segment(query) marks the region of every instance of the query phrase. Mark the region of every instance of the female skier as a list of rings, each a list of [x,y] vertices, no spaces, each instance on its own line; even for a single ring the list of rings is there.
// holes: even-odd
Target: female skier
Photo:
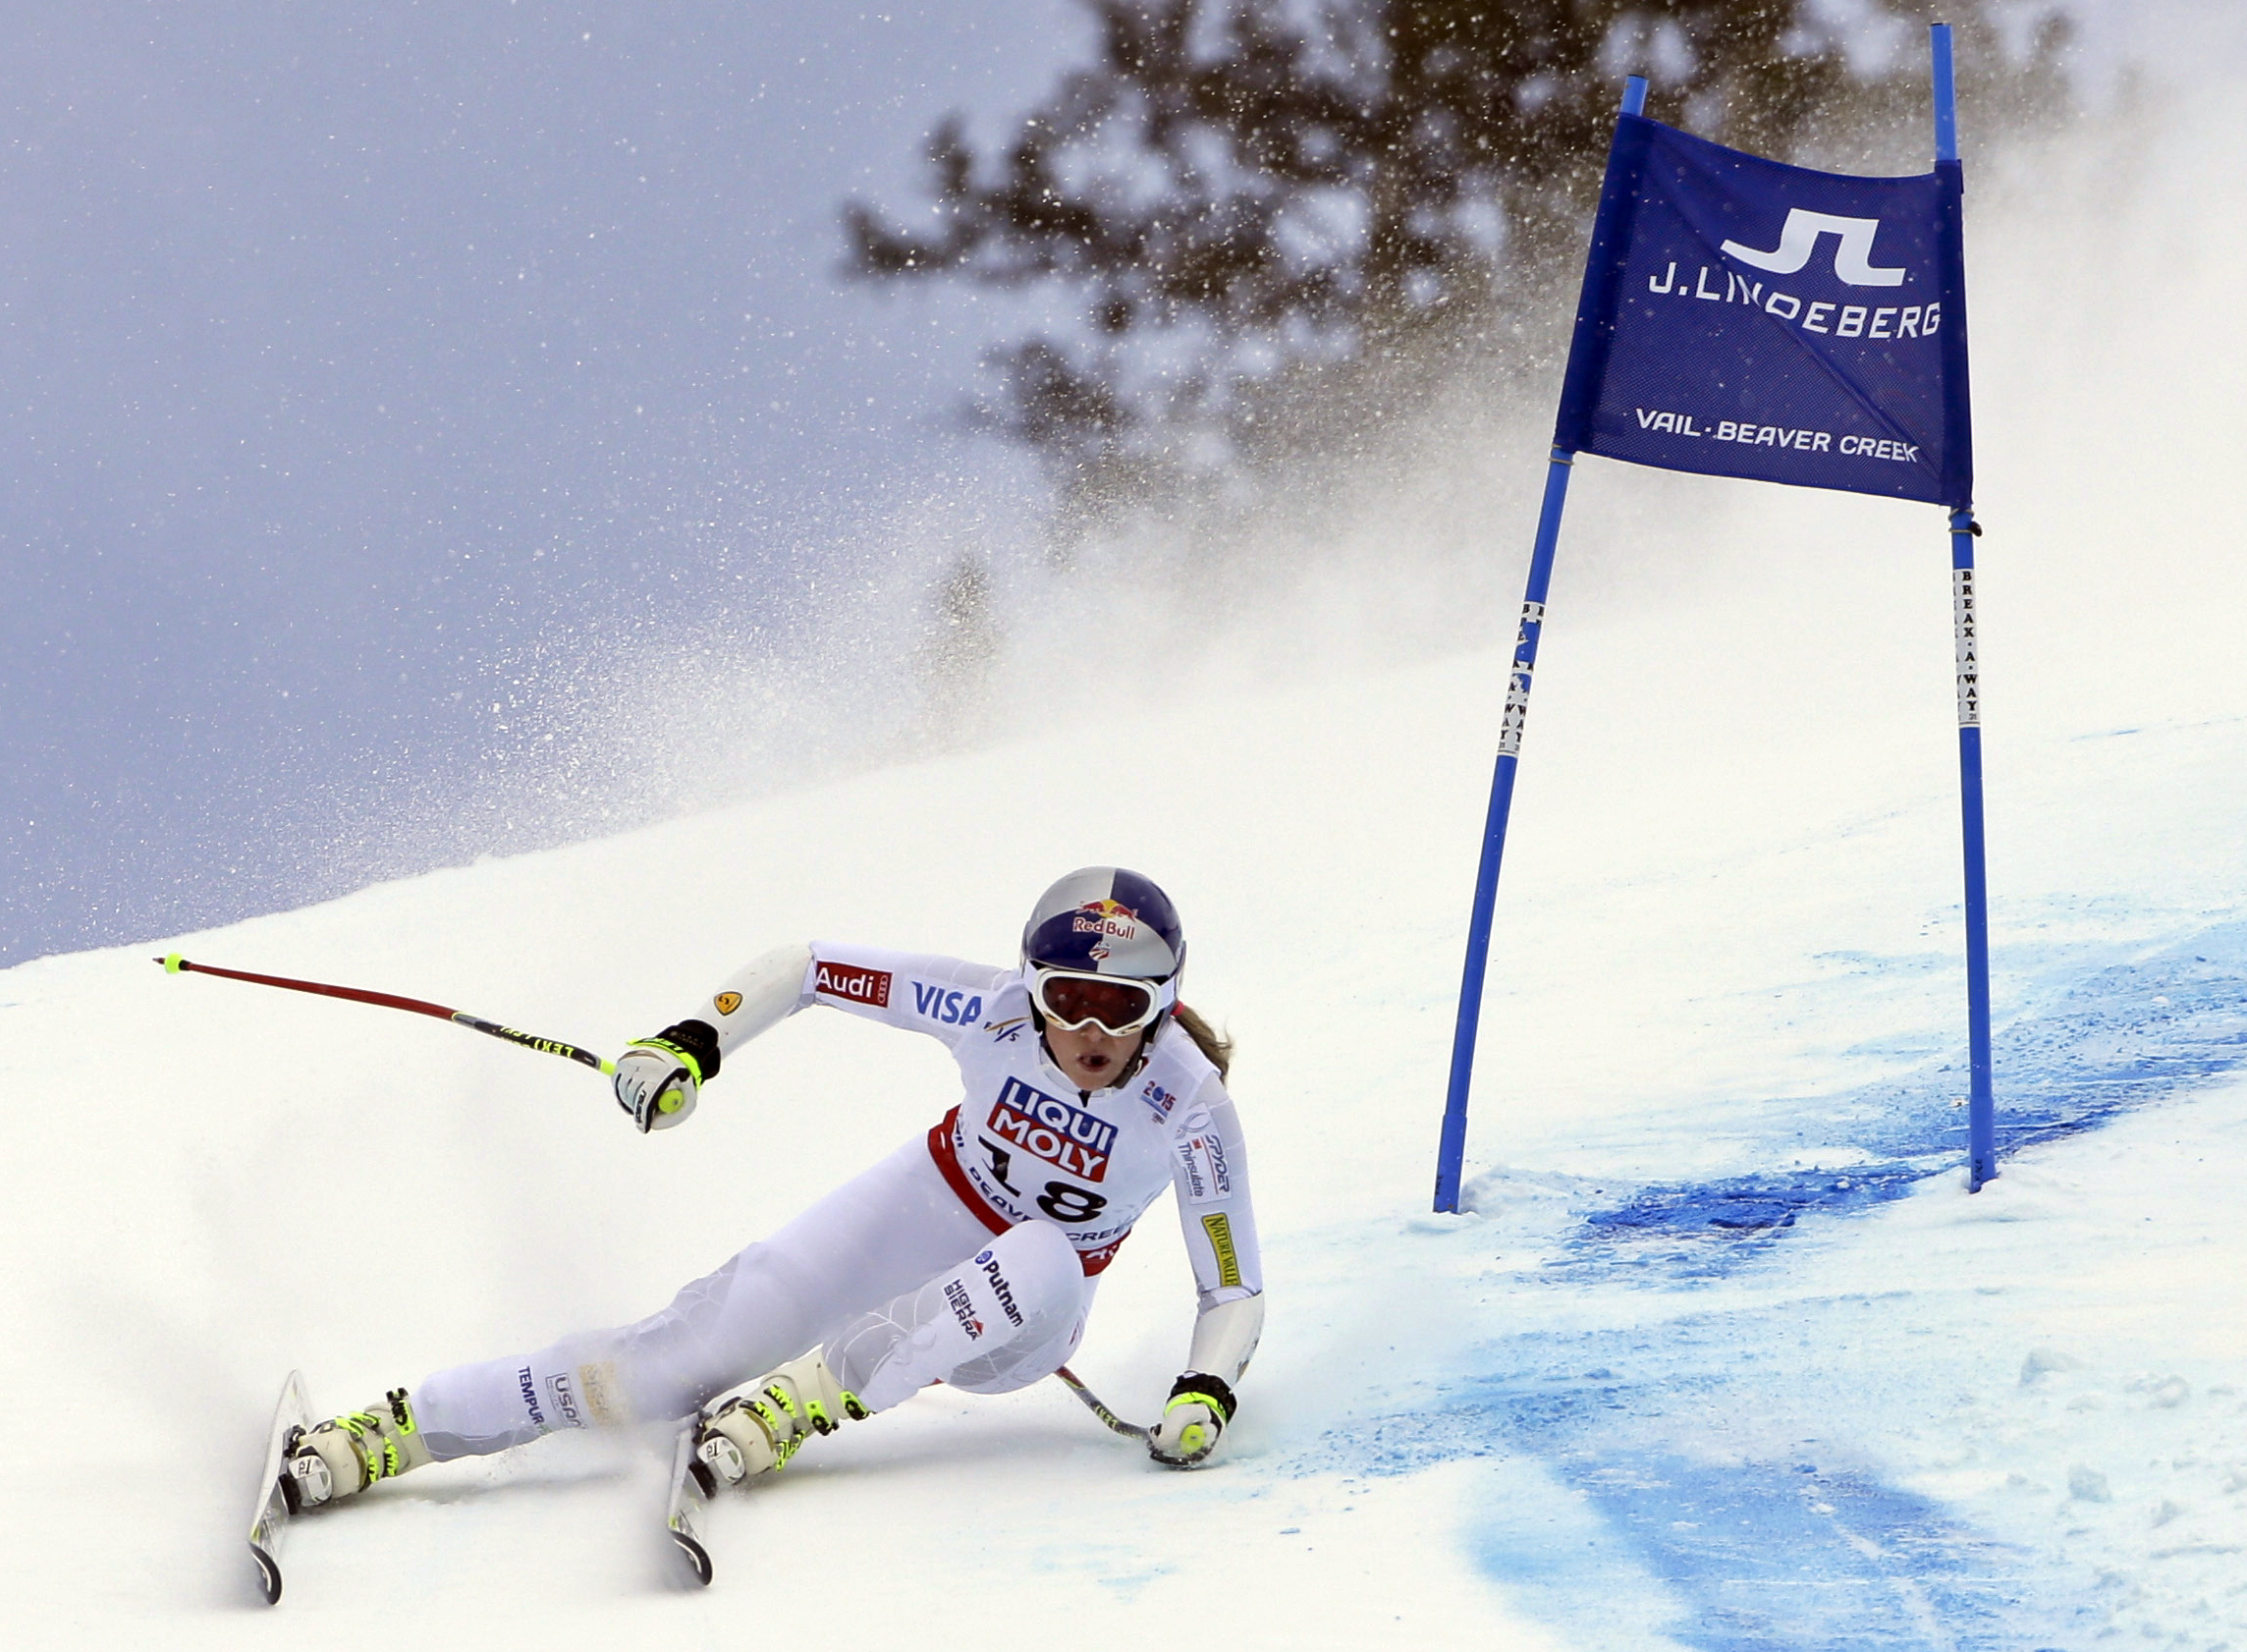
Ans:
[[[786,1464],[808,1436],[885,1411],[932,1381],[986,1395],[1018,1390],[1060,1368],[1079,1342],[1098,1277],[1166,1184],[1175,1186],[1200,1299],[1189,1356],[1148,1444],[1156,1460],[1179,1468],[1206,1462],[1236,1409],[1233,1390],[1256,1348],[1263,1316],[1259,1255],[1237,1116],[1223,1086],[1229,1049],[1177,997],[1185,945],[1172,902],[1150,879],[1117,867],[1073,871],[1045,892],[1026,924],[1016,969],[824,942],[781,948],[746,965],[689,1018],[632,1045],[617,1063],[616,1097],[642,1132],[683,1123],[725,1059],[798,1009],[819,1003],[942,1039],[959,1063],[965,1092],[945,1119],[634,1325],[571,1337],[534,1352],[452,1368],[307,1431],[287,1459],[283,1487],[294,1509],[319,1507],[428,1462],[506,1450],[556,1429],[696,1416],[695,1459],[705,1485],[736,1484]],[[711,1404],[762,1370],[747,1392]]]

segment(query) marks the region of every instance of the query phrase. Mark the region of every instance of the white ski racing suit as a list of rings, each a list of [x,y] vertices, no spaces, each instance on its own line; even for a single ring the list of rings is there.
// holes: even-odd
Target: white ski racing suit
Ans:
[[[695,1011],[726,1056],[789,1014],[817,1003],[940,1039],[955,1054],[964,1086],[960,1102],[935,1126],[679,1294],[665,1310],[628,1327],[575,1335],[538,1351],[439,1371],[413,1392],[420,1431],[436,1459],[501,1451],[556,1429],[676,1418],[817,1345],[842,1385],[877,1412],[936,1380],[975,1393],[1009,1393],[1054,1372],[1077,1346],[1099,1275],[1165,1185],[1175,1188],[1203,1314],[1196,1331],[1229,1324],[1231,1332],[1195,1339],[1193,1367],[1232,1383],[1251,1353],[1261,1313],[1212,1312],[1261,1294],[1260,1264],[1240,1126],[1218,1073],[1182,1027],[1165,1017],[1137,1066],[1113,1086],[1085,1092],[1062,1074],[1043,1048],[1022,973],[938,957],[817,943],[771,954],[744,968]]]

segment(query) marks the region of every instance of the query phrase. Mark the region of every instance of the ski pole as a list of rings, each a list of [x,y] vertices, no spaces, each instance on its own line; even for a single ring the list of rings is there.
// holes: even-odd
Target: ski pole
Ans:
[[[459,1011],[423,1001],[352,987],[258,974],[192,963],[176,954],[154,960],[170,973],[198,972],[247,982],[388,1007],[440,1019],[521,1046],[568,1058],[610,1075],[616,1072],[615,1063],[572,1044],[526,1033]]]
[[[1065,1365],[1054,1373],[1100,1421],[1116,1433],[1144,1442],[1149,1438],[1150,1431],[1145,1427],[1126,1421],[1116,1414],[1079,1379]]]

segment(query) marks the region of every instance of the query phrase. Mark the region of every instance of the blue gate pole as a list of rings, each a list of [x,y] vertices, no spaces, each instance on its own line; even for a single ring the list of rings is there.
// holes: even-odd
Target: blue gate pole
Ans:
[[[1991,1041],[1984,809],[1973,537],[1978,532],[1970,509],[1957,509],[1950,516],[1955,658],[1965,894],[1970,1077],[1968,1131],[1968,1187],[1975,1192],[1997,1176],[1993,1071]],[[1937,160],[1958,161],[1955,89],[1951,33],[1946,24],[1930,26]]]
[[[1552,452],[1506,698],[1467,940],[1445,1116],[1442,1128],[1433,1210],[1439,1213],[1457,1212],[1469,1095],[1485,980],[1490,930],[1529,692],[1573,457],[1573,453],[1555,446]],[[1648,86],[1644,77],[1627,77],[1621,106],[1624,114],[1642,115]]]
[[[1530,688],[1573,456],[1556,447],[1552,452],[1512,663],[1509,671],[1484,838],[1473,900],[1438,1163],[1434,1209],[1440,1213],[1456,1213],[1466,1127],[1467,1105],[1484,990],[1490,929]]]
[[[1938,161],[1958,161],[1954,72],[1951,32],[1948,25],[1935,24],[1930,26],[1936,147]]]
[[[1975,528],[1970,510],[1951,513],[1953,611],[1964,868],[1970,1072],[1969,1116],[1969,1191],[1975,1191],[1999,1174],[1996,1166],[1981,731],[1979,723],[1978,651],[1973,544]]]

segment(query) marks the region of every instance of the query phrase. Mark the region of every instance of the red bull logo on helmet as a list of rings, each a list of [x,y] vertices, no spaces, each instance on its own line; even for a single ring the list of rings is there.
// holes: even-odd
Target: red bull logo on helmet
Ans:
[[[1096,935],[1126,941],[1137,938],[1139,932],[1137,911],[1111,899],[1103,899],[1085,903],[1078,909],[1070,927],[1074,933]]]

